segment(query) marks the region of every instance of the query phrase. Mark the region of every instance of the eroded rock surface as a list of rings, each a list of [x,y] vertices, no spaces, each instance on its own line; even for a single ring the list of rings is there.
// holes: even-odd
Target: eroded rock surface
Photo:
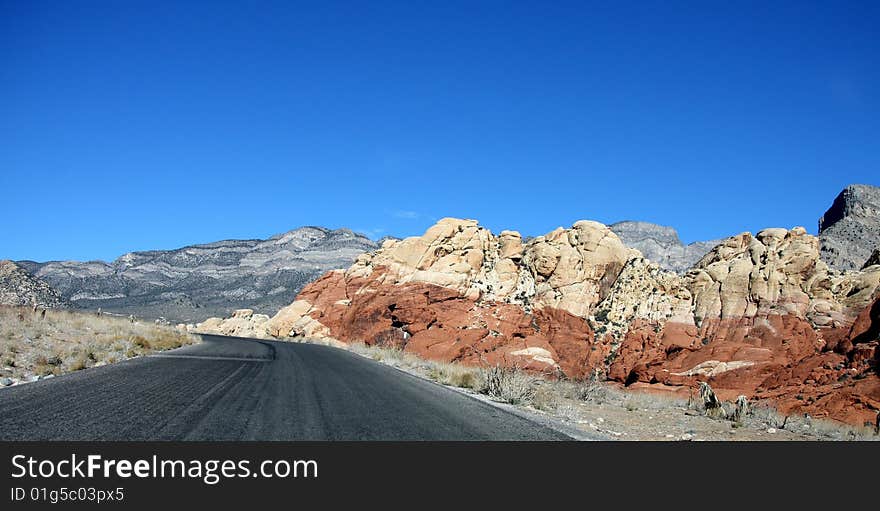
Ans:
[[[874,250],[880,248],[880,188],[868,185],[850,185],[839,194],[832,205],[819,221],[819,237],[821,241],[822,259],[833,268],[841,270],[853,270],[861,268]]]
[[[66,305],[60,294],[45,282],[31,274],[23,268],[11,261],[5,260],[0,260],[0,305],[17,306],[59,307]]]
[[[677,273],[684,273],[689,269],[708,252],[723,240],[719,239],[695,242],[685,245],[680,240],[677,232],[674,228],[646,222],[632,221],[624,221],[612,224],[608,227],[628,246],[639,250],[644,257],[658,264],[661,268],[673,271]]]

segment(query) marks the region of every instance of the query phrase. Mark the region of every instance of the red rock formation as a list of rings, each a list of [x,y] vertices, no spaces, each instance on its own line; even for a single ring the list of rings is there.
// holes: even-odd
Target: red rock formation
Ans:
[[[679,386],[693,386],[698,381],[708,381],[721,398],[730,400],[740,394],[773,401],[783,413],[803,413],[818,417],[828,417],[855,425],[873,424],[880,409],[880,380],[877,376],[878,333],[880,329],[880,298],[865,309],[850,329],[830,351],[822,340],[823,330],[817,331],[806,321],[793,315],[776,315],[730,320],[706,320],[696,332],[691,326],[668,323],[662,326],[640,323],[631,326],[609,369],[609,378],[630,385],[637,382]],[[828,332],[836,336],[841,334],[832,330]]]
[[[329,329],[329,336],[347,343],[358,342],[398,347],[423,357],[444,362],[459,362],[475,365],[508,365],[551,374],[559,371],[571,377],[584,377],[608,352],[594,349],[594,334],[585,320],[564,310],[550,309],[528,313],[520,306],[489,301],[479,302],[450,289],[426,283],[418,283],[390,286],[383,283],[384,275],[378,268],[369,278],[355,277],[346,278],[342,272],[333,272],[305,288],[298,298],[312,303],[311,317]]]

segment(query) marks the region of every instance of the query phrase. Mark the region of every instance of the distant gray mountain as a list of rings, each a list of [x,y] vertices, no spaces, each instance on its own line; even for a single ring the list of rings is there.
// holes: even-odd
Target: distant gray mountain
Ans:
[[[677,232],[674,228],[646,222],[630,221],[622,221],[609,226],[614,233],[620,237],[624,244],[641,252],[644,257],[658,264],[663,268],[683,274],[713,248],[719,244],[723,239],[695,242],[684,246],[679,238]]]
[[[44,307],[59,307],[65,305],[61,295],[45,282],[37,278],[20,266],[11,261],[5,260],[0,260],[0,305],[15,306],[27,306],[36,305]]]
[[[331,230],[319,227],[303,227],[263,240],[227,240],[169,250],[159,250],[127,253],[110,263],[99,261],[57,261],[42,263],[19,261],[19,265],[51,285],[76,307],[149,317],[162,317],[174,322],[196,322],[212,316],[225,316],[235,309],[247,307],[261,313],[272,314],[282,307],[289,304],[304,285],[329,269],[348,267],[359,254],[376,249],[378,245],[365,236],[346,229]]]
[[[842,270],[858,270],[866,263],[874,250],[880,247],[880,188],[875,186],[854,184],[847,187],[836,197],[833,203],[819,221],[820,256],[830,267]]]

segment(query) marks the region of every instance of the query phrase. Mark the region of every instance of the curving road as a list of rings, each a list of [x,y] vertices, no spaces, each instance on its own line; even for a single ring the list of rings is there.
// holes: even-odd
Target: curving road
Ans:
[[[206,336],[202,344],[0,390],[0,440],[570,440],[568,436],[488,404],[342,350],[316,345]]]

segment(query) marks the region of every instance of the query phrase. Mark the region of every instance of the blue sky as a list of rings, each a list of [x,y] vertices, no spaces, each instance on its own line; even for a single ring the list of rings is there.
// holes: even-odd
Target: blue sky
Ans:
[[[374,236],[421,234],[437,217],[474,217],[495,231],[509,227],[533,236],[584,218],[607,222],[634,218],[674,226],[687,242],[773,226],[816,228],[816,220],[847,183],[880,183],[880,2],[355,2],[0,2],[0,214],[4,220],[0,259],[112,259],[127,251],[178,246],[227,238],[264,237],[303,225],[353,228]]]

